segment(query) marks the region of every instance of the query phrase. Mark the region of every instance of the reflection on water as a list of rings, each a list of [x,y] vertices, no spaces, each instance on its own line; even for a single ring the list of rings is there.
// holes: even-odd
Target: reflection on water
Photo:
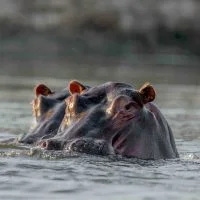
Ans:
[[[133,68],[126,67],[127,72],[121,67],[116,68],[116,72],[111,68],[103,69],[105,68],[78,68],[74,71],[70,68],[62,69],[60,73],[67,72],[58,78],[56,78],[50,69],[38,68],[32,77],[31,72],[17,73],[13,67],[10,77],[6,73],[0,76],[0,139],[15,137],[21,133],[26,133],[32,120],[31,113],[31,107],[29,103],[33,97],[32,89],[38,82],[43,82],[55,89],[66,87],[69,79],[75,78],[81,80],[90,85],[101,83],[107,80],[117,80],[134,84],[137,87],[147,80],[152,82],[157,90],[157,97],[156,101],[168,120],[174,132],[178,150],[180,153],[180,159],[162,161],[146,161],[116,157],[105,157],[86,155],[73,154],[67,155],[62,152],[44,152],[37,149],[30,149],[26,147],[15,148],[13,147],[0,147],[0,199],[67,199],[114,199],[178,199],[199,199],[200,192],[199,188],[200,182],[200,114],[200,87],[197,83],[199,74],[192,72],[187,72],[195,75],[187,78],[191,84],[180,84],[179,79],[175,85],[175,74],[171,74],[169,77],[151,70],[145,72],[140,69],[135,70],[135,74]],[[183,77],[187,77],[183,69],[183,73],[177,73]],[[46,70],[48,75],[44,75]],[[156,73],[157,77],[153,77]]]

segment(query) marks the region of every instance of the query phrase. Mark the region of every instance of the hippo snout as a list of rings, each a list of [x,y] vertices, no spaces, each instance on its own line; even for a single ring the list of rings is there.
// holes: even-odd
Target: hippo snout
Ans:
[[[36,142],[36,138],[34,137],[28,136],[30,137],[20,137],[17,139],[18,143],[29,144],[34,144]]]
[[[57,140],[47,140],[43,141],[38,145],[42,148],[48,150],[62,150],[63,148],[63,146],[61,142]]]

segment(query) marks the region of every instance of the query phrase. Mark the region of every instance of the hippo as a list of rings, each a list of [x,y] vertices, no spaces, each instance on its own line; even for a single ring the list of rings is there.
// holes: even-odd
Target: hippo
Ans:
[[[146,83],[138,90],[126,83],[110,82],[93,87],[90,88],[83,93],[81,89],[81,83],[72,81],[69,85],[69,91],[71,95],[66,98],[65,103],[66,104],[64,116],[57,133],[53,138],[41,140],[39,146],[44,149],[49,150],[55,150],[74,151],[92,154],[103,155],[119,155],[129,157],[133,157],[141,159],[150,159],[154,160],[159,159],[170,159],[179,157],[173,135],[172,131],[167,121],[157,106],[153,102],[156,96],[155,88],[151,84]]]
[[[35,122],[28,133],[17,138],[19,143],[30,144],[35,144],[41,140],[41,139],[50,138],[56,135],[59,127],[62,121],[65,114],[65,110],[66,106],[65,100],[70,94],[69,89],[67,88],[57,92],[52,92],[47,86],[43,84],[38,84],[34,89],[35,97],[32,103],[32,107],[34,120]],[[73,81],[69,84],[72,90],[80,92],[81,89],[83,91],[90,86],[85,86],[80,83],[77,82],[77,81]],[[77,85],[80,88],[76,88]]]

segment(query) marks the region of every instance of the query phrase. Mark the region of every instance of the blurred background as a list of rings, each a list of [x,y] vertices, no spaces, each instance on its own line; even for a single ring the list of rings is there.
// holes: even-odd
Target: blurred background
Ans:
[[[174,85],[184,85],[185,90],[190,85],[198,86],[200,83],[200,70],[199,66],[200,58],[200,39],[199,35],[200,31],[200,1],[196,0],[139,0],[55,0],[0,0],[0,86],[15,90],[19,87],[21,89],[29,87],[33,88],[33,85],[39,82],[45,82],[55,87],[64,87],[69,79],[78,79],[86,82],[90,84],[97,83],[101,83],[109,80],[133,83],[136,87],[147,81],[155,84],[167,85],[167,88],[174,88]]]

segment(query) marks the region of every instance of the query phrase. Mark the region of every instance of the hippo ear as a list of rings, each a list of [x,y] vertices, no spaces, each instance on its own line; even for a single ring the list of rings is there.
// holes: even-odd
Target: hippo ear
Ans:
[[[86,88],[86,87],[77,81],[74,80],[70,82],[69,85],[69,92],[72,94],[76,93],[81,94]]]
[[[38,97],[40,95],[47,96],[51,94],[53,94],[51,90],[45,85],[44,84],[41,84],[37,85],[34,89],[36,97]]]
[[[139,90],[139,92],[142,97],[143,103],[145,104],[154,100],[156,95],[156,93],[153,87],[153,86],[148,83],[145,83]]]

